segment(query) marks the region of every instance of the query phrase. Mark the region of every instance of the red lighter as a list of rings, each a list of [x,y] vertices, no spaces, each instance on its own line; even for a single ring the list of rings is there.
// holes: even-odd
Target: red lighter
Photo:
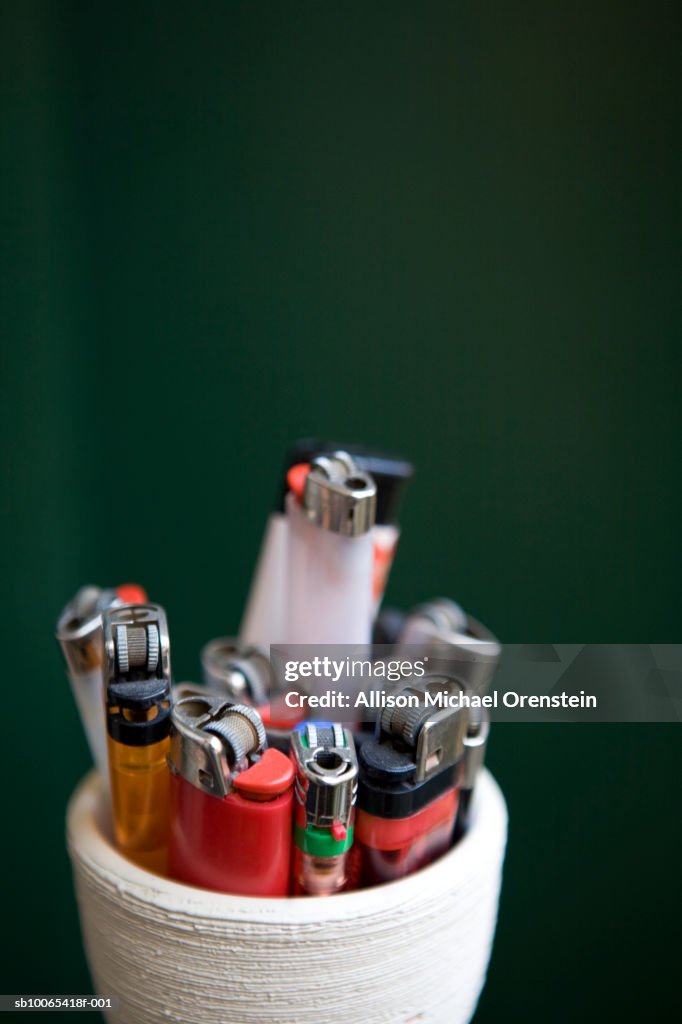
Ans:
[[[351,888],[364,887],[404,877],[431,862],[447,850],[452,840],[458,804],[466,715],[459,702],[463,689],[459,683],[444,677],[432,677],[405,688],[391,698],[395,703],[382,709],[377,726],[377,738],[364,741],[359,752],[360,775],[354,843],[351,852]]]
[[[258,896],[284,896],[288,894],[291,847],[293,767],[288,757],[274,749],[264,750],[266,741],[263,723],[254,708],[223,699],[192,696],[180,700],[172,709],[171,756],[171,826],[168,873],[179,881],[222,892]]]

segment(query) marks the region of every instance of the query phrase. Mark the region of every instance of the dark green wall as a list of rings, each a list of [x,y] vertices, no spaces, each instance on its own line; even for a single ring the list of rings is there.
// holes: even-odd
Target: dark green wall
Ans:
[[[199,644],[236,626],[284,447],[294,437],[317,432],[397,449],[412,456],[419,470],[404,511],[404,537],[388,597],[403,606],[439,593],[452,594],[508,641],[680,641],[680,115],[679,38],[673,4],[522,3],[511,4],[7,3],[2,13],[2,233],[4,605],[3,620],[5,831],[3,842],[4,991],[89,992],[62,837],[64,803],[89,761],[51,633],[56,613],[80,583],[138,578],[169,610],[177,678],[196,676]],[[504,727],[495,730],[489,760],[510,801],[510,844],[497,944],[477,1022],[643,1020],[677,1000],[680,733],[673,727]]]

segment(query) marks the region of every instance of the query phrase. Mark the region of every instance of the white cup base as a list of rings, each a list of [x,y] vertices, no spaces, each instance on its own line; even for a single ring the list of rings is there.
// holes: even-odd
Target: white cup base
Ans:
[[[481,773],[473,803],[471,830],[450,852],[430,866],[399,882],[326,898],[261,899],[213,893],[154,876],[128,861],[113,846],[104,820],[102,789],[94,771],[77,788],[68,807],[67,832],[86,952],[97,994],[116,997],[120,1008],[109,1016],[112,1024],[464,1024],[471,1019],[483,985],[495,928],[507,831],[505,800],[490,773]]]

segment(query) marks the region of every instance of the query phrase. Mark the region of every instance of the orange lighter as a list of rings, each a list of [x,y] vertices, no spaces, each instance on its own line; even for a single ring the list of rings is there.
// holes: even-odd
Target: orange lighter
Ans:
[[[165,612],[159,605],[146,604],[108,610],[103,613],[107,734],[115,842],[121,852],[141,866],[162,874],[166,871],[169,810],[169,769],[167,763],[169,748],[171,687],[169,639]]]

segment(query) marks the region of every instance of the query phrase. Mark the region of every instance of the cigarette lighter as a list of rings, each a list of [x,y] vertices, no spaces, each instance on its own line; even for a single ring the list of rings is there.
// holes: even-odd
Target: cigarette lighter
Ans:
[[[289,888],[293,771],[290,759],[278,750],[265,749],[266,739],[262,722],[255,708],[216,697],[187,697],[173,706],[170,763],[171,775],[169,874],[179,881],[217,891],[256,896],[287,896]]]
[[[423,654],[428,654],[432,670],[456,675],[465,685],[467,690],[480,695],[487,691],[500,657],[502,648],[498,640],[486,626],[468,614],[457,603],[445,598],[438,598],[418,606],[407,615],[397,644],[396,654],[412,652],[414,658],[415,646]]]
[[[464,737],[463,772],[455,832],[455,842],[468,830],[469,825],[471,804],[478,775],[483,767],[490,726],[490,719],[488,710],[484,708],[469,708],[468,713],[468,719],[466,732]]]
[[[108,785],[107,747],[103,695],[103,641],[101,613],[107,608],[145,602],[147,597],[143,589],[135,584],[124,584],[115,589],[103,589],[92,585],[81,588],[63,610],[57,622],[56,636],[63,654],[70,683],[93,759],[104,782]]]
[[[372,532],[374,561],[373,574],[373,612],[375,616],[384,593],[400,536],[399,511],[405,488],[414,473],[414,468],[410,462],[396,455],[354,444],[349,445],[309,438],[297,441],[287,455],[287,468],[304,463],[309,463],[320,455],[328,455],[340,450],[349,453],[360,470],[371,475],[377,488],[375,524]],[[281,496],[281,504],[284,509],[285,491]]]
[[[221,637],[210,641],[203,647],[200,655],[204,685],[216,693],[240,703],[248,703],[257,706],[267,702],[271,690],[273,674],[269,658],[257,647],[240,644],[237,639],[230,637]]]
[[[456,817],[461,777],[464,733],[466,728],[466,711],[457,706],[430,704],[439,691],[457,698],[463,691],[461,684],[446,677],[430,677],[419,684],[408,686],[395,695],[396,705],[383,709],[378,719],[376,738],[363,743],[359,752],[360,775],[354,844],[351,853],[351,878],[353,887],[364,887],[404,877],[439,857],[451,844]]]
[[[109,765],[115,840],[120,850],[131,859],[142,866],[160,873],[165,872],[167,853],[169,778],[167,758],[169,748],[171,679],[169,638],[165,612],[159,605],[148,604],[108,610],[103,613],[104,657]]]
[[[376,486],[369,474],[361,471],[347,453],[336,452],[331,455],[317,457],[310,466],[294,466],[289,473],[291,489],[286,500],[289,536],[286,582],[287,620],[285,642],[289,644],[370,644],[373,613],[372,581],[373,577],[373,549],[372,530],[375,522]]]
[[[352,734],[339,723],[307,722],[294,729],[291,736],[291,755],[296,771],[294,811],[294,839],[292,863],[293,894],[326,895],[341,891],[346,885],[348,854],[353,842],[353,824],[357,785],[358,766]]]
[[[293,726],[302,721],[305,715],[304,711],[287,707],[284,696],[274,694],[274,674],[271,661],[258,647],[241,645],[236,638],[226,637],[212,640],[201,650],[201,662],[204,683],[210,691],[225,698],[256,706],[265,726],[268,745],[288,754],[290,747],[290,733]]]

